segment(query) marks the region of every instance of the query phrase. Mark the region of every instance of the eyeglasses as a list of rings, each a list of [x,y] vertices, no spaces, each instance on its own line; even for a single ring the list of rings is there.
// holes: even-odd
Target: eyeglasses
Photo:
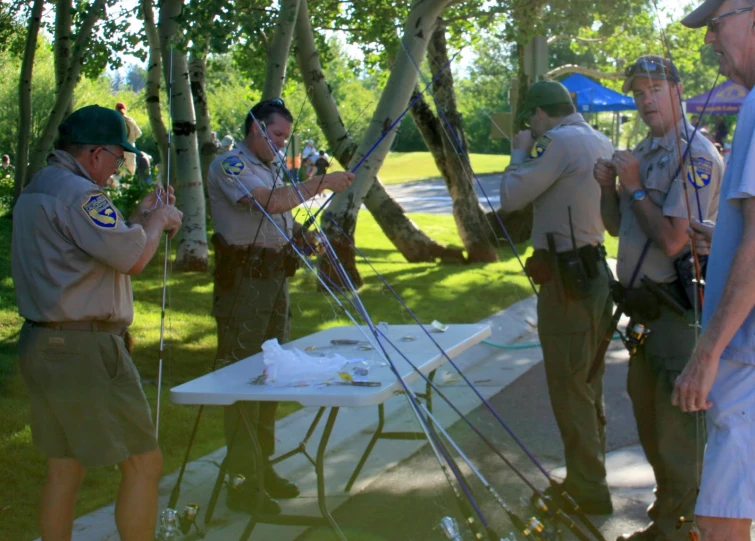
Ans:
[[[738,14],[750,11],[755,9],[755,6],[751,6],[737,9],[723,14],[713,18],[707,21],[707,28],[709,32],[713,33],[717,33],[719,29],[721,19]]]
[[[274,99],[265,100],[260,102],[250,109],[249,115],[253,117],[257,117],[260,110],[265,107],[270,107],[285,108],[285,102],[280,98],[272,98]]]
[[[650,59],[642,59],[629,66],[625,70],[625,77],[629,78],[639,73],[640,74],[660,73],[667,76],[671,74],[671,78],[676,78],[674,74],[669,72],[671,71],[666,64]]]
[[[118,156],[114,153],[105,147],[101,147],[97,147],[97,148],[101,148],[116,158],[116,168],[117,170],[121,169],[121,168],[125,162],[125,156]],[[91,151],[91,152],[95,152],[96,148]]]

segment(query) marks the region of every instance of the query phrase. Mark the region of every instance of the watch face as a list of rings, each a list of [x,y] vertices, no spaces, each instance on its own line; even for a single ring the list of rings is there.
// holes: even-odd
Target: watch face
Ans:
[[[632,199],[638,201],[644,199],[646,195],[646,193],[643,189],[639,189],[632,193]]]

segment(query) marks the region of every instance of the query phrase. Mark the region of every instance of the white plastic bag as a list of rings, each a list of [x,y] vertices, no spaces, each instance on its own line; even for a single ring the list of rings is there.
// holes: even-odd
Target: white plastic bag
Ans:
[[[263,343],[262,348],[265,367],[266,383],[272,386],[303,386],[321,384],[341,379],[340,373],[344,371],[346,366],[354,363],[339,354],[332,354],[326,357],[313,357],[298,349],[283,349],[275,338]],[[350,373],[351,369],[345,369]]]

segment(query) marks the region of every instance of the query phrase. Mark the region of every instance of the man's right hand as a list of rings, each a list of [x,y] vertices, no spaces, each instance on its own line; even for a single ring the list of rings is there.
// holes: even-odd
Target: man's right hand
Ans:
[[[329,189],[336,193],[340,193],[347,189],[351,184],[355,176],[354,174],[348,171],[329,173],[324,176],[323,183],[324,188]]]
[[[174,206],[170,205],[165,205],[156,209],[149,215],[150,219],[160,220],[162,231],[168,232],[168,238],[171,239],[177,234],[182,224],[183,213]]]
[[[687,227],[687,232],[690,237],[696,244],[696,249],[699,255],[709,255],[710,251],[712,238],[715,227],[715,223],[709,220],[701,222],[693,217],[688,228]]]
[[[617,174],[616,169],[611,160],[607,160],[602,158],[599,158],[594,166],[594,177],[601,187],[613,188],[616,184],[616,178]]]

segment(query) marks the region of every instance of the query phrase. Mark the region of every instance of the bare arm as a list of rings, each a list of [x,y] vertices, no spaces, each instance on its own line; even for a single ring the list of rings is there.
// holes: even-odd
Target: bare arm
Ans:
[[[618,236],[619,232],[621,216],[616,181],[616,172],[610,160],[598,159],[594,167],[594,177],[600,186],[601,192],[600,206],[602,219],[607,232],[614,237]]]
[[[349,172],[336,172],[313,178],[309,180],[288,186],[271,189],[266,187],[256,187],[251,192],[252,196],[269,214],[279,214],[293,209],[302,202],[301,197],[308,200],[327,189],[337,193],[344,191],[350,185],[355,175]],[[243,204],[254,207],[255,203],[247,195],[238,200]]]
[[[689,223],[686,219],[664,216],[663,209],[652,201],[648,196],[642,200],[632,202],[632,209],[644,234],[654,242],[667,256],[673,256],[679,253],[689,241],[687,230]],[[640,180],[639,161],[628,151],[615,152],[612,160],[622,186],[630,195],[643,187]]]
[[[755,306],[755,275],[752,271],[755,260],[755,197],[741,200],[744,219],[744,229],[742,238],[736,253],[720,300],[699,340],[688,366],[677,380],[672,399],[673,403],[680,406],[683,411],[696,411],[709,408],[712,404],[707,399],[718,369],[718,363],[724,349]]]

